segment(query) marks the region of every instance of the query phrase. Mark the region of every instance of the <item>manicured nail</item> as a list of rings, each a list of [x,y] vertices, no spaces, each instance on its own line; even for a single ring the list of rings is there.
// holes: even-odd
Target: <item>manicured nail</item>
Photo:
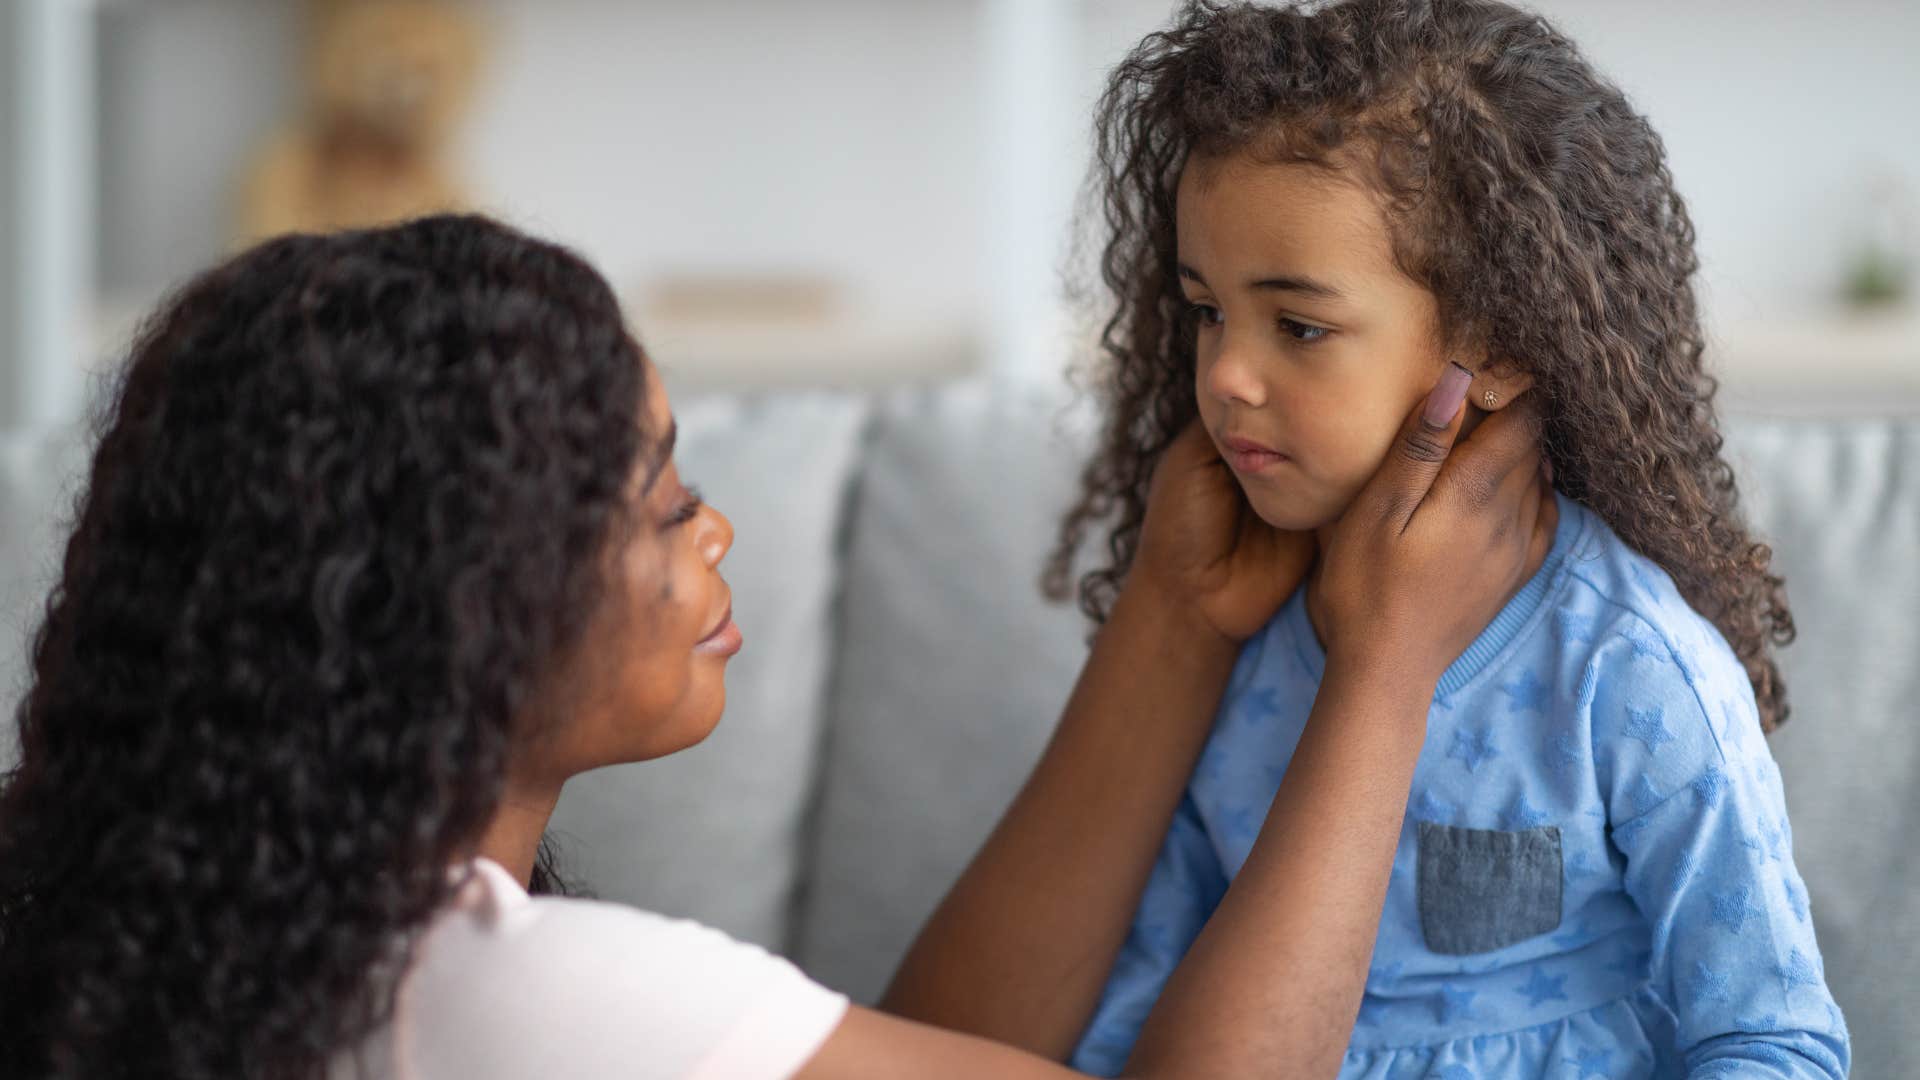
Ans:
[[[1464,401],[1472,376],[1471,371],[1453,361],[1427,399],[1422,421],[1430,428],[1444,429],[1451,423]]]

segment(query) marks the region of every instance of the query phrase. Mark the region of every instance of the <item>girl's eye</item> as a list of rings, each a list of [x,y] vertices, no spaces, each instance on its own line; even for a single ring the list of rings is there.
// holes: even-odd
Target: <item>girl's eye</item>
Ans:
[[[668,519],[667,526],[674,527],[685,524],[693,519],[705,504],[699,492],[693,489],[685,489],[680,504]]]
[[[1279,326],[1282,331],[1295,340],[1304,344],[1310,344],[1318,341],[1331,332],[1325,328],[1303,323],[1284,317],[1279,320]]]
[[[1189,302],[1189,308],[1201,325],[1210,326],[1218,326],[1222,321],[1222,313],[1217,307],[1201,303]]]

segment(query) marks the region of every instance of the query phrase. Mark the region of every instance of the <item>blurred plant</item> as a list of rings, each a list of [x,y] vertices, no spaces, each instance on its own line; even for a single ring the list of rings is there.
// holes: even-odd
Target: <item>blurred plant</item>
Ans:
[[[1894,306],[1907,299],[1912,285],[1914,246],[1913,205],[1908,191],[1898,175],[1886,172],[1869,183],[1863,203],[1864,221],[1857,245],[1847,264],[1842,297],[1852,307],[1866,309]]]

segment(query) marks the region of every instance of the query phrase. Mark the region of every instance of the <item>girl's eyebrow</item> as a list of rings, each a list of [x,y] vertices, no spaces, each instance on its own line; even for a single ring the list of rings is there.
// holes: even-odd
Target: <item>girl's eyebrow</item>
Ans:
[[[1302,276],[1288,275],[1260,279],[1249,282],[1248,288],[1292,292],[1315,299],[1330,301],[1341,301],[1347,298],[1340,290],[1314,279]],[[1193,281],[1205,287],[1209,287],[1199,273],[1185,264],[1179,264],[1177,268],[1179,276]]]

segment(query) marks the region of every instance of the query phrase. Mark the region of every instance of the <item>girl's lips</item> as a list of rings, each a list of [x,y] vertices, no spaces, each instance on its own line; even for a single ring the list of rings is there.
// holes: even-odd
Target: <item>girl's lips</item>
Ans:
[[[719,625],[695,646],[696,653],[729,657],[736,654],[742,649],[744,642],[742,633],[733,620],[730,604]]]
[[[1240,436],[1227,436],[1221,439],[1221,447],[1228,462],[1235,472],[1243,474],[1259,472],[1277,465],[1288,460],[1287,456],[1268,446]]]

